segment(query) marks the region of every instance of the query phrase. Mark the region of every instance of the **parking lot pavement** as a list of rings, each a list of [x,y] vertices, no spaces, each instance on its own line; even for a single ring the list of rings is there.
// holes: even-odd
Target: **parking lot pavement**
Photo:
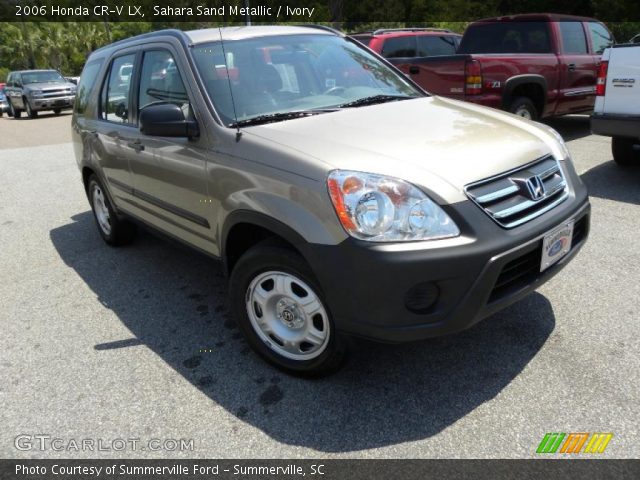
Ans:
[[[134,245],[119,250],[105,246],[97,233],[81,184],[67,133],[51,136],[49,131],[68,132],[69,115],[25,121],[0,119],[0,325],[0,405],[0,456],[6,458],[33,457],[212,457],[216,458],[311,457],[532,457],[545,432],[613,432],[605,457],[639,457],[640,445],[637,420],[640,416],[640,342],[638,338],[640,263],[640,168],[620,169],[611,160],[609,139],[590,135],[587,117],[572,117],[549,122],[568,138],[575,164],[592,195],[592,234],[585,248],[565,270],[531,296],[461,334],[416,344],[389,346],[356,341],[350,361],[338,375],[312,382],[286,376],[263,363],[248,349],[227,313],[225,285],[220,265],[172,243],[143,232]],[[41,450],[37,441],[29,451],[13,447],[17,435],[47,435],[62,439],[63,451]],[[193,439],[193,448],[182,451],[148,450],[148,439]],[[102,440],[106,451],[69,451],[70,441]],[[140,439],[135,450],[114,451],[114,439]]]

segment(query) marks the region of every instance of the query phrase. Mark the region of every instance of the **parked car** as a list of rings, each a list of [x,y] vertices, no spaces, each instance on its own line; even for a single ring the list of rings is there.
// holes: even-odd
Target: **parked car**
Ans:
[[[10,115],[17,119],[21,116],[22,111],[25,111],[30,118],[36,118],[39,111],[52,110],[57,115],[63,110],[72,108],[76,92],[76,85],[65,80],[60,73],[54,70],[25,70],[11,72],[8,77],[5,92],[9,103]]]
[[[0,87],[0,117],[2,117],[4,113],[8,113],[9,111],[9,104],[8,104],[6,96],[4,92],[4,87]]]
[[[427,28],[401,28],[397,29],[381,29],[370,32],[360,32],[350,36],[386,58],[418,59],[426,57],[455,54],[462,36],[447,29]]]
[[[396,342],[417,340],[462,330],[530,293],[567,265],[588,238],[590,208],[588,197],[560,135],[549,127],[468,103],[430,96],[361,43],[322,27],[256,26],[189,31],[160,31],[122,41],[92,52],[82,73],[72,124],[72,139],[81,177],[101,236],[111,246],[132,242],[136,220],[221,261],[229,278],[230,309],[253,350],[282,369],[303,374],[324,374],[338,367],[344,355],[346,334]],[[134,66],[126,88],[113,92],[110,85],[120,83],[119,68],[128,62]],[[154,79],[155,65],[172,57],[176,68],[163,79]]]
[[[614,42],[613,36],[604,25],[595,19],[553,14],[526,14],[480,20],[469,25],[465,31],[456,55],[445,57],[429,57],[418,59],[389,59],[399,68],[424,88],[431,93],[501,109],[529,119],[592,111],[594,103],[597,71],[602,52]]]
[[[603,55],[598,78],[597,95],[594,112],[591,118],[591,125],[593,133],[612,137],[612,152],[614,160],[621,165],[627,165],[633,163],[640,164],[640,44],[620,44],[606,50]]]

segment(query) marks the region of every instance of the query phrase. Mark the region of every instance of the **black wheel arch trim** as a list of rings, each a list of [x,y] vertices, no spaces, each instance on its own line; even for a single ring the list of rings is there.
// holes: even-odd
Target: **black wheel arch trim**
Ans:
[[[548,88],[547,80],[544,76],[536,74],[523,74],[511,77],[505,81],[502,98],[502,105],[504,109],[508,108],[513,98],[513,92],[517,87],[528,84],[534,84],[541,87],[543,91],[543,101],[542,110],[543,110],[547,102]],[[541,117],[544,111],[542,111],[538,113]]]
[[[304,246],[310,244],[299,233],[284,223],[264,213],[247,210],[237,210],[230,213],[224,221],[221,233],[221,256],[225,270],[229,275],[228,266],[229,268],[227,252],[229,250],[227,245],[229,234],[234,227],[239,224],[251,224],[272,232],[286,241],[298,249],[299,253],[307,260]]]

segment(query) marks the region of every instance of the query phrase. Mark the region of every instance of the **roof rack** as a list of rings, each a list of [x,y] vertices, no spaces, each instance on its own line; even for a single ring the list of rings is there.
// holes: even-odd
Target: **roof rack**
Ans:
[[[430,31],[435,32],[441,32],[452,33],[452,31],[448,29],[440,28],[432,28],[426,27],[428,28],[406,28],[384,29],[378,29],[372,32],[373,35],[377,35],[390,33],[397,32],[426,32]],[[361,32],[364,33],[370,33],[368,32]]]
[[[341,32],[341,31],[329,26],[317,24],[300,24],[296,26],[302,27],[319,29],[330,32],[340,36],[345,36],[344,32]]]

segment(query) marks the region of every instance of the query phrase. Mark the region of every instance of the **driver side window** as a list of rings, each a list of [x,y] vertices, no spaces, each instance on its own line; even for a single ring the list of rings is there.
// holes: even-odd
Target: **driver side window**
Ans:
[[[141,72],[138,110],[154,103],[171,103],[182,107],[185,112],[189,104],[189,99],[183,82],[180,75],[176,62],[171,53],[165,50],[152,50],[144,53]]]

